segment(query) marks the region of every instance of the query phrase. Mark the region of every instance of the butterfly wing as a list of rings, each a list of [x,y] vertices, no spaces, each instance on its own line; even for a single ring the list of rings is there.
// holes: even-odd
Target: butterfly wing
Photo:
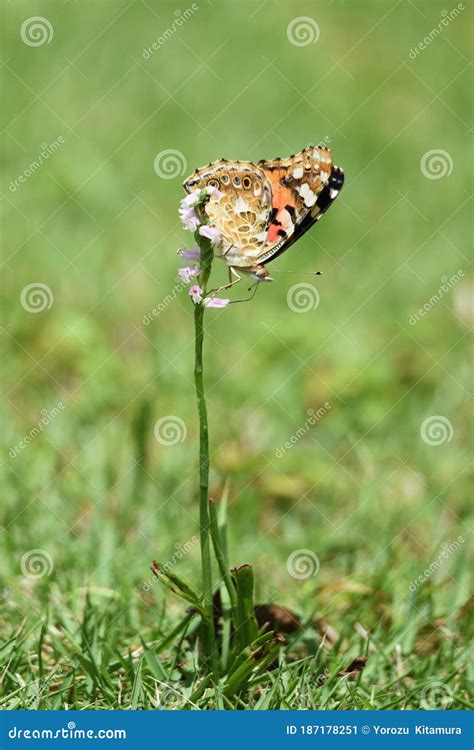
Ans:
[[[343,184],[344,178],[343,171],[333,165],[332,152],[324,147],[309,147],[286,159],[264,160],[257,163],[219,160],[196,170],[182,185],[188,193],[209,186],[217,187],[222,194],[221,198],[211,197],[206,207],[210,222],[220,230],[222,243],[219,253],[226,261],[228,265],[243,268],[254,268],[277,257],[306,232],[322,215],[336,198]]]
[[[217,187],[222,195],[219,199],[212,195],[206,206],[206,210],[211,224],[219,229],[222,237],[222,245],[218,252],[231,267],[252,268],[267,238],[272,209],[271,185],[263,170],[249,162],[236,162],[219,160],[195,171],[184,183],[185,190],[189,192],[209,186]]]
[[[272,217],[269,227],[267,241],[257,262],[262,263],[272,260],[283,252],[306,232],[323,214],[335,199],[342,188],[344,177],[343,171],[333,165],[332,151],[323,147],[309,147],[287,159],[280,159],[259,162],[258,166],[267,174],[272,186]],[[279,241],[274,243],[277,236]]]

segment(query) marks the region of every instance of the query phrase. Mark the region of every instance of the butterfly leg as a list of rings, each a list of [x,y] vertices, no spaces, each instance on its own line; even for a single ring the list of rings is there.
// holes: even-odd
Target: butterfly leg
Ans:
[[[228,283],[208,292],[208,294],[216,294],[221,291],[230,288],[242,280],[240,275],[232,268],[234,267],[229,267],[229,283]],[[236,277],[232,280],[232,274]]]
[[[253,290],[252,294],[249,297],[237,300],[233,300],[229,303],[232,304],[251,301],[255,296],[260,285],[260,284],[257,280],[249,289],[250,292],[253,288]]]

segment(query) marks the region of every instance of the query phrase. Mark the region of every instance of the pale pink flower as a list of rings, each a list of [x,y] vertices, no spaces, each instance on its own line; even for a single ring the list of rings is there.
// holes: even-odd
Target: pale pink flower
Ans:
[[[209,239],[212,244],[216,244],[221,240],[221,235],[219,229],[215,227],[208,225],[204,225],[199,227],[199,234],[204,237]]]
[[[179,215],[182,223],[185,228],[191,231],[195,231],[199,225],[199,219],[192,207],[188,208],[184,206],[180,206],[179,211]]]
[[[226,307],[230,303],[230,299],[225,299],[216,297],[204,298],[204,306],[207,308],[221,308]]]
[[[197,245],[192,249],[181,249],[177,252],[186,260],[193,261],[200,261],[200,249]]]
[[[178,269],[178,273],[184,283],[186,284],[190,283],[192,277],[195,277],[199,275],[200,271],[196,266],[185,266],[185,267]]]
[[[201,302],[202,300],[202,294],[203,290],[198,284],[191,286],[189,290],[189,294],[191,297],[194,303],[197,304]]]
[[[186,208],[191,208],[197,203],[199,199],[200,192],[201,191],[197,190],[185,196],[180,202],[180,206]]]

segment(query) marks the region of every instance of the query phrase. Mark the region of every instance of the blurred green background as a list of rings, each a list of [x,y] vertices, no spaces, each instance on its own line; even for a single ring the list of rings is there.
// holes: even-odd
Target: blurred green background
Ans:
[[[118,649],[139,647],[139,634],[156,638],[165,600],[170,617],[184,609],[155,586],[146,591],[151,559],[169,560],[197,531],[197,423],[192,379],[193,349],[192,306],[184,290],[145,326],[144,319],[176,288],[177,248],[191,244],[176,215],[183,179],[198,166],[220,157],[255,160],[288,155],[324,139],[347,174],[344,190],[324,219],[272,267],[324,273],[316,280],[278,274],[276,283],[262,286],[252,303],[208,312],[205,360],[211,435],[211,491],[216,497],[230,479],[230,559],[255,564],[259,600],[277,601],[309,615],[315,607],[345,638],[345,650],[361,651],[355,621],[386,645],[400,642],[409,653],[435,631],[434,652],[443,640],[464,648],[465,633],[457,615],[468,598],[467,542],[414,594],[409,585],[454,540],[469,534],[469,393],[473,366],[467,343],[473,285],[470,273],[472,112],[469,98],[472,12],[470,3],[419,51],[417,47],[453,8],[441,2],[199,2],[195,6],[165,2],[45,2],[3,4],[2,43],[2,170],[3,320],[5,349],[1,574],[4,579],[2,618],[8,636],[28,617],[28,649],[35,652],[40,623],[75,629],[89,584],[95,605],[116,604],[103,638],[116,626]],[[311,549],[320,559],[319,575],[300,581],[288,575],[286,559],[295,549]],[[185,440],[169,447],[154,439],[155,421],[168,414],[178,416],[186,426]],[[294,284],[306,282],[318,289],[319,306],[304,313],[292,311],[287,300]],[[36,548],[51,555],[52,571],[38,579],[22,575],[21,556]],[[431,446],[419,435],[423,421],[434,415],[449,421],[452,439]],[[49,287],[49,309],[30,313],[20,301],[25,286],[41,283]],[[34,46],[22,39],[21,24],[35,15],[47,20],[45,43]],[[332,408],[279,458],[276,452],[326,400]],[[156,174],[155,157],[168,149],[180,152],[175,176]],[[30,444],[12,456],[13,449],[60,402],[65,406]],[[177,570],[198,580],[198,544],[180,559]],[[289,23],[307,16],[310,36],[289,40]],[[60,143],[30,176],[18,181],[47,144]],[[224,264],[214,262],[216,283],[226,280]],[[437,293],[424,317],[409,319]],[[438,295],[443,279],[463,274]],[[190,8],[187,19],[162,36]],[[143,54],[161,36],[159,49]]]

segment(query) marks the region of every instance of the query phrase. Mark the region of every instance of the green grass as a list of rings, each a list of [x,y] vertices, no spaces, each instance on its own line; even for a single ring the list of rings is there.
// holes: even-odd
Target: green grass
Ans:
[[[205,2],[148,61],[141,54],[172,22],[177,7],[171,3],[111,2],[77,4],[47,1],[3,6],[2,196],[4,371],[4,413],[0,555],[1,708],[422,708],[430,705],[467,708],[472,677],[469,536],[471,522],[469,408],[472,362],[468,348],[471,214],[469,69],[471,5],[413,60],[408,54],[440,21],[443,3]],[[197,426],[192,378],[193,346],[192,305],[182,292],[147,326],[142,320],[174,290],[178,248],[189,240],[176,219],[181,179],[160,180],[152,168],[157,152],[177,148],[188,162],[185,174],[217,157],[254,159],[284,156],[325,137],[346,174],[345,190],[326,217],[275,265],[296,270],[320,270],[318,308],[301,315],[288,308],[287,293],[298,278],[280,275],[248,304],[209,312],[205,360],[211,442],[211,496],[218,498],[229,480],[229,555],[232,566],[251,562],[256,574],[256,600],[290,607],[309,625],[282,650],[278,667],[257,678],[246,696],[229,696],[202,683],[195,640],[177,632],[187,606],[152,580],[150,561],[175,562],[174,571],[199,585]],[[34,14],[47,17],[55,29],[51,43],[32,48],[20,40],[20,25]],[[288,43],[286,27],[295,16],[312,16],[320,26],[319,42],[301,48]],[[176,414],[186,424],[186,439],[168,448],[153,438],[157,419]],[[19,302],[25,285],[46,283],[55,297],[50,309],[32,315]],[[423,176],[419,162],[430,149],[443,149],[453,161],[452,174],[434,181]],[[288,575],[287,558],[301,548],[319,556],[319,574],[300,581]],[[434,447],[421,440],[420,425],[433,414],[447,418],[452,426],[452,439]],[[22,556],[34,549],[45,550],[50,573],[35,579],[22,575]],[[9,185],[60,135],[65,143],[13,192]],[[459,268],[464,274],[414,326],[408,321]],[[279,450],[326,401],[332,408],[279,458]],[[60,401],[64,406],[32,442],[12,457],[12,451]],[[463,540],[419,586],[412,583],[460,536]],[[354,678],[337,674],[359,656],[368,656],[366,668]],[[214,263],[215,281],[225,279],[224,268]]]

